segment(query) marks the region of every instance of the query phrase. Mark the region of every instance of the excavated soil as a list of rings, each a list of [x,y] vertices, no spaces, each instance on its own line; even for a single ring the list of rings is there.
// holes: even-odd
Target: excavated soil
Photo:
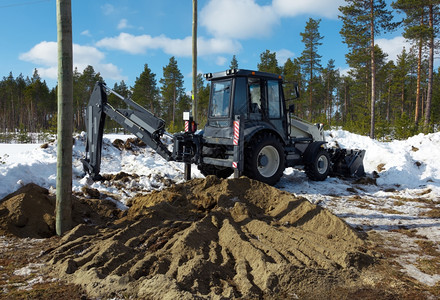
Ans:
[[[0,235],[10,235],[22,238],[47,238],[56,235],[55,228],[55,195],[50,195],[48,190],[32,183],[24,186],[15,192],[7,196],[0,201]],[[78,197],[72,196],[72,221],[74,226],[85,223],[94,224],[103,224],[113,221],[118,218],[121,214],[114,203],[107,200],[93,199],[87,199],[83,197]],[[84,194],[93,194],[93,189],[85,189]]]
[[[80,224],[62,238],[58,247],[48,254],[48,263],[54,276],[82,286],[90,297],[131,297],[149,299],[183,299],[206,298],[214,299],[249,298],[293,298],[316,294],[325,295],[327,291],[353,282],[363,268],[370,265],[373,261],[362,237],[342,220],[328,211],[307,201],[259,182],[245,178],[224,180],[209,176],[205,179],[197,179],[157,192],[135,198],[130,201],[130,208],[125,216],[106,226],[100,225]]]

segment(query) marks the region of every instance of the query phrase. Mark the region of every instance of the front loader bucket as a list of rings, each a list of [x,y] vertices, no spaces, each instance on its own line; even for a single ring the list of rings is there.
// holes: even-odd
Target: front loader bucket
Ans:
[[[348,177],[361,177],[365,176],[363,161],[365,154],[366,150],[340,149],[336,148],[334,149],[330,149],[331,159],[333,166],[331,173],[334,175]]]

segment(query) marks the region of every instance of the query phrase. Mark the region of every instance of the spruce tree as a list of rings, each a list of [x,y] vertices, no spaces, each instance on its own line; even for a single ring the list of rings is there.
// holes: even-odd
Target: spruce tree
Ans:
[[[239,67],[238,62],[236,58],[236,55],[233,55],[232,59],[230,63],[229,69],[238,69]]]
[[[278,63],[275,52],[271,52],[267,49],[266,51],[260,54],[260,63],[257,65],[258,71],[267,72],[277,74],[281,74],[281,69],[278,65]]]
[[[148,66],[149,65],[145,63],[143,72],[136,78],[135,83],[133,87],[132,93],[132,99],[139,104],[143,106],[148,110],[154,114],[160,114],[159,95],[159,90],[157,86],[156,75],[151,70]]]
[[[177,61],[174,56],[169,59],[169,64],[163,68],[163,78],[160,79],[161,86],[160,90],[162,95],[162,105],[163,117],[167,123],[174,127],[176,122],[176,115],[177,103],[181,98],[184,93],[183,83],[184,85],[183,76],[178,67]],[[180,121],[182,118],[180,115]]]

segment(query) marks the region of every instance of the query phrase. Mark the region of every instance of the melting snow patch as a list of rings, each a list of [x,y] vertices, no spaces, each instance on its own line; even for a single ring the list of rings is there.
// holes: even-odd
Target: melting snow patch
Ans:
[[[436,283],[440,281],[440,275],[435,274],[431,275],[424,273],[418,269],[418,268],[411,264],[405,263],[401,263],[402,267],[403,267],[402,271],[405,271],[408,275],[421,282],[429,286],[433,286],[437,284]]]
[[[30,263],[29,265],[20,269],[14,271],[13,274],[17,276],[28,276],[39,271],[44,265],[45,264],[37,263]]]

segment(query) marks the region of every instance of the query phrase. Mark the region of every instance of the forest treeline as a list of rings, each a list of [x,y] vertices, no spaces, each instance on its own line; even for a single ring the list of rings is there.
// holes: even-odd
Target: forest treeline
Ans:
[[[310,18],[300,36],[304,49],[300,56],[288,59],[282,66],[277,60],[276,53],[268,50],[260,54],[260,61],[256,67],[260,71],[282,74],[285,80],[285,98],[289,100],[287,105],[295,103],[296,115],[306,120],[324,123],[327,127],[334,126],[374,138],[406,138],[417,133],[438,131],[440,126],[440,68],[434,70],[434,60],[438,44],[440,16],[440,0],[428,1],[398,0],[392,3],[392,8],[400,13],[403,19],[396,21],[383,0],[346,0],[346,6],[339,7],[342,26],[340,33],[349,50],[345,57],[350,70],[342,75],[331,59],[323,65],[320,53],[321,49],[332,45],[323,45],[319,28],[321,20]],[[0,81],[0,132],[3,138],[18,133],[37,132],[56,133],[57,88],[49,88],[36,69],[31,78],[19,75],[15,78],[12,72]],[[171,57],[159,80],[146,63],[142,72],[130,88],[123,80],[111,87],[119,94],[132,99],[166,121],[170,133],[183,129],[182,112],[191,109],[191,99],[184,87],[184,79],[175,57]],[[84,131],[84,112],[95,83],[103,79],[91,65],[82,71],[74,70],[74,131]],[[381,33],[394,30],[399,27],[403,27],[403,36],[411,42],[412,48],[404,48],[395,61],[387,59],[387,56],[375,42],[375,36]],[[210,84],[199,74],[197,84],[198,120],[201,127],[206,121]],[[292,99],[294,83],[298,84],[301,95],[300,99]],[[228,68],[240,68],[238,58],[234,54]],[[109,101],[115,106],[125,106],[118,98],[111,94]],[[110,120],[106,125],[106,131],[121,127]]]

